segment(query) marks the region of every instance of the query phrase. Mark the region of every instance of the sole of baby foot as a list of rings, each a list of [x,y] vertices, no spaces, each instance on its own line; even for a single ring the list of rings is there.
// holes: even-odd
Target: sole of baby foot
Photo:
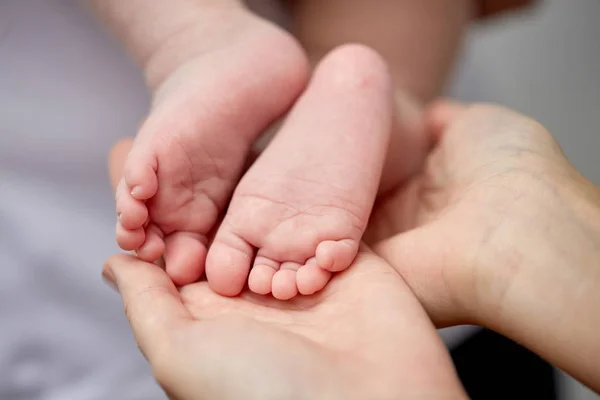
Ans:
[[[391,81],[384,62],[375,52],[361,45],[346,45],[332,52],[317,68],[307,90],[298,101],[286,120],[281,130],[239,183],[224,220],[207,255],[206,272],[210,287],[219,294],[236,296],[248,281],[249,289],[260,294],[270,293],[283,301],[299,294],[312,294],[322,289],[331,278],[331,274],[349,267],[354,259],[377,193],[392,125],[392,98]]]
[[[147,261],[155,261],[160,251],[164,252],[167,271],[176,284],[182,285],[197,280],[203,272],[206,253],[207,236],[214,227],[221,212],[228,202],[245,164],[246,157],[252,143],[266,127],[283,115],[304,89],[308,76],[308,65],[303,51],[289,34],[271,24],[253,17],[251,23],[246,24],[244,34],[236,33],[230,41],[222,41],[224,47],[202,53],[175,70],[157,90],[156,100],[152,111],[140,129],[125,163],[123,181],[117,190],[118,242],[124,250],[137,250],[140,257]]]

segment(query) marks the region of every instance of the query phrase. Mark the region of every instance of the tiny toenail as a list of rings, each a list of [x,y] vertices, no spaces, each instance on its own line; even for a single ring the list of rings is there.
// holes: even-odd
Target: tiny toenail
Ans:
[[[131,191],[131,195],[134,197],[138,196],[139,195],[141,191],[141,187],[139,186],[135,186]]]

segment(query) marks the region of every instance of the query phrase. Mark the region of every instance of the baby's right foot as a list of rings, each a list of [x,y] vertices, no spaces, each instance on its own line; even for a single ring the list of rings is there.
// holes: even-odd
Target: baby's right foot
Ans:
[[[278,134],[245,175],[237,187],[227,212],[208,253],[206,271],[209,284],[219,294],[234,296],[241,291],[248,278],[249,289],[260,294],[272,293],[278,299],[287,300],[298,294],[314,294],[326,285],[332,273],[348,269],[356,256],[378,189],[392,126],[392,84],[385,62],[373,51],[361,45],[345,45],[331,52],[315,70],[309,87],[296,103]]]
[[[197,280],[202,272],[206,254],[207,238],[228,201],[242,171],[247,153],[254,140],[274,121],[283,115],[304,89],[308,75],[308,67],[303,53],[293,38],[282,30],[242,10],[234,9],[226,12],[221,9],[214,19],[207,15],[207,26],[198,26],[194,35],[185,38],[186,45],[200,43],[198,51],[189,50],[182,53],[193,55],[165,78],[155,93],[152,110],[138,133],[124,169],[124,177],[117,191],[117,241],[123,250],[136,250],[140,258],[153,262],[164,253],[167,271],[176,284],[185,284]]]

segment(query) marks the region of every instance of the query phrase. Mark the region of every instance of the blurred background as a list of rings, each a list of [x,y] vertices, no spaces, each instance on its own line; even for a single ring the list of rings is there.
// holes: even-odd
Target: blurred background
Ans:
[[[114,207],[105,166],[109,146],[120,137],[133,135],[150,102],[140,73],[121,50],[86,12],[77,7],[75,0],[0,0],[0,258],[3,278],[0,282],[0,399],[115,399],[158,399],[164,398],[136,347],[123,314],[119,297],[100,280],[101,262],[118,250],[114,242]],[[545,0],[529,12],[507,15],[472,27],[448,92],[462,100],[489,101],[505,104],[539,120],[556,136],[572,163],[590,179],[600,185],[600,45],[600,25],[596,24],[600,11],[599,0]],[[468,358],[471,329],[443,332],[459,366],[494,375],[498,352],[479,352],[480,358]],[[557,380],[550,382],[559,399],[600,399],[567,376],[526,355],[540,371],[549,371]],[[494,337],[496,348],[519,353],[514,346]],[[531,392],[524,398],[552,398],[550,392]],[[524,369],[520,380],[533,380]]]

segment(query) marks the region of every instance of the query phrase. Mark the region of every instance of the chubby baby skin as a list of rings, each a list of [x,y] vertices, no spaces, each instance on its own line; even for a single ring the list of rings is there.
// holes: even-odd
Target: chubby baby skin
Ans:
[[[307,295],[322,289],[334,273],[348,268],[356,256],[361,238],[366,227],[378,189],[391,131],[393,102],[391,79],[384,62],[375,52],[361,45],[345,45],[331,52],[317,67],[305,93],[299,98],[277,135],[244,176],[237,187],[223,221],[208,252],[206,273],[210,287],[223,295],[237,295],[248,280],[249,289],[260,294],[272,293],[277,299],[290,299],[299,293]]]
[[[222,295],[236,296],[248,281],[251,290],[283,299],[316,292],[325,286],[333,271],[346,269],[353,261],[376,194],[391,126],[391,94],[388,75],[382,60],[373,52],[361,46],[348,46],[332,53],[315,72],[309,93],[300,97],[308,82],[309,66],[302,50],[289,34],[249,12],[237,1],[221,0],[173,1],[166,5],[161,1],[134,0],[124,3],[117,0],[97,0],[91,5],[110,25],[142,65],[153,94],[152,109],[140,129],[126,163],[123,178],[117,190],[117,241],[124,250],[135,250],[140,258],[151,262],[164,255],[167,272],[176,284],[183,285],[197,280],[205,270],[211,288]],[[238,184],[251,145],[268,126],[283,116],[298,98],[298,102],[273,142]],[[353,122],[336,120],[336,107],[356,107],[357,102],[370,102],[372,111]],[[333,96],[336,106],[322,109],[322,115],[305,115],[306,104]],[[349,127],[343,136],[327,135],[328,126],[343,123]],[[342,74],[331,72],[341,63],[348,64]],[[217,222],[229,203],[222,225]],[[311,120],[310,130],[302,121]]]

